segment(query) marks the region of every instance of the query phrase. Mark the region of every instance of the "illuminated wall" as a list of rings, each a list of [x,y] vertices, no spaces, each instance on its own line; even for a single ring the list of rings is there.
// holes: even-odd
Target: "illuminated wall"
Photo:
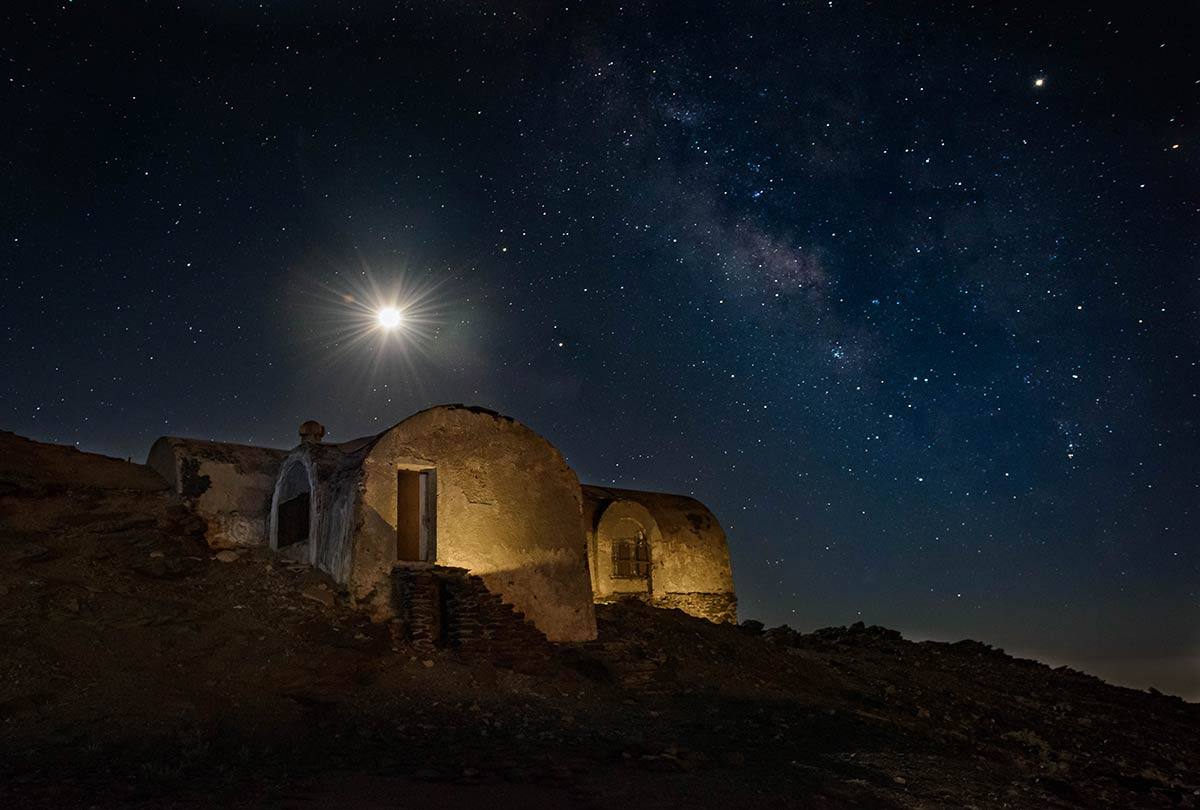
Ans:
[[[596,632],[584,537],[580,523],[581,493],[578,479],[555,448],[535,432],[515,420],[479,408],[441,406],[418,413],[378,436],[363,459],[362,495],[353,552],[352,588],[362,599],[379,592],[397,558],[397,470],[434,470],[436,474],[436,558],[429,562],[466,569],[484,580],[489,589],[520,610],[552,641],[570,641],[594,639]]]
[[[582,489],[584,528],[588,543],[594,597],[598,603],[625,597],[641,598],[657,607],[674,608],[717,622],[736,621],[736,601],[726,537],[716,517],[700,502],[685,496],[584,485]],[[638,531],[644,532],[649,542],[650,567],[646,581],[614,575],[613,543],[634,538]]]

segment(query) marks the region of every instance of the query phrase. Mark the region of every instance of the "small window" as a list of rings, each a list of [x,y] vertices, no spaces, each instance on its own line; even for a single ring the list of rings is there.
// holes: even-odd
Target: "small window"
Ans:
[[[650,566],[649,545],[643,534],[639,533],[638,537],[614,539],[613,544],[613,578],[645,579],[649,576]]]

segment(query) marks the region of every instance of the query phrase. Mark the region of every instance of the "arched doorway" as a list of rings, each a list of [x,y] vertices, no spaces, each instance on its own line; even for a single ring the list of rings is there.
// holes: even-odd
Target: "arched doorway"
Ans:
[[[281,474],[274,493],[271,521],[270,546],[289,557],[299,560],[308,561],[311,554],[310,550],[312,519],[312,484],[305,464],[296,460],[287,466]]]

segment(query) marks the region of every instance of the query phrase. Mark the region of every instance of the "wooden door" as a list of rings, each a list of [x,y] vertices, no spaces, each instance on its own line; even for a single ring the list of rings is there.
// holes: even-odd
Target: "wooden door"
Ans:
[[[420,545],[422,512],[420,471],[400,469],[398,473],[397,498],[397,559],[401,561],[417,561],[421,560]]]

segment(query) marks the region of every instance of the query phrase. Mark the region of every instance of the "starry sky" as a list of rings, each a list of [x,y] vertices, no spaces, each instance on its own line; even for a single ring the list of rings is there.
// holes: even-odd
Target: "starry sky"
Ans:
[[[1141,4],[1113,12],[1085,5],[843,2],[316,4],[312,3],[39,3],[0,10],[4,124],[0,128],[0,428],[138,461],[163,433],[291,447],[301,419],[319,418],[335,441],[375,432],[435,402],[478,403],[518,417],[552,440],[585,481],[695,494],[714,509],[728,531],[742,615],[805,630],[860,620],[898,628],[911,638],[971,638],[1128,684],[1200,697],[1200,185],[1198,14],[1191,4]],[[381,333],[372,313],[387,302],[405,311],[403,329]]]

